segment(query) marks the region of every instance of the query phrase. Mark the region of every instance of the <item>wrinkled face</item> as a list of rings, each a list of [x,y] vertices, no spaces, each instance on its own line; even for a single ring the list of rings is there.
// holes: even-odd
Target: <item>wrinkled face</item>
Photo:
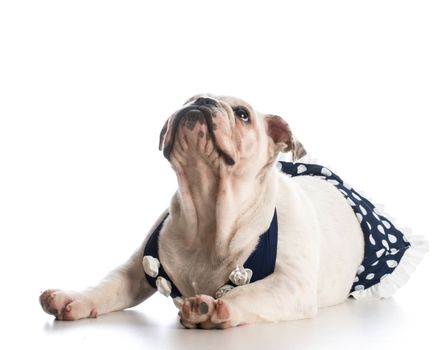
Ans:
[[[197,95],[188,100],[183,107],[171,116],[166,122],[161,132],[160,139],[160,149],[176,170],[181,167],[196,166],[200,164],[220,171],[224,168],[226,172],[238,175],[251,173],[256,174],[270,164],[278,152],[296,150],[299,143],[295,141],[287,124],[279,117],[258,113],[247,103],[237,98],[225,96]],[[301,146],[301,156],[305,153]]]

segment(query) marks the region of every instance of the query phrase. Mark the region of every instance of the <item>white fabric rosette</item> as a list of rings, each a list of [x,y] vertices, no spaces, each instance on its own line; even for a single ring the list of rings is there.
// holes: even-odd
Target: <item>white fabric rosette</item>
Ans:
[[[156,280],[156,282],[157,290],[163,295],[167,297],[170,296],[172,288],[172,287],[170,282],[164,278],[159,276]]]
[[[176,308],[180,310],[182,307],[184,303],[184,298],[182,297],[175,297],[177,298],[173,298],[174,306],[175,304]]]
[[[152,277],[156,277],[157,276],[159,272],[160,262],[158,259],[151,256],[144,256],[143,258],[143,262],[142,262],[145,273]]]
[[[215,296],[216,299],[222,298],[224,295],[234,288],[234,286],[227,284],[225,284],[225,285],[221,287],[216,291]]]
[[[229,278],[231,282],[238,286],[244,285],[250,283],[251,278],[253,274],[252,270],[248,268],[245,268],[242,266],[237,265],[235,269],[230,273]]]

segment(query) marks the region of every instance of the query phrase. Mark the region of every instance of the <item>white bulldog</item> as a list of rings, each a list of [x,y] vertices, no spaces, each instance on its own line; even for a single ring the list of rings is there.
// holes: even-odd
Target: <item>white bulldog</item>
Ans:
[[[341,303],[351,294],[357,297],[382,297],[391,295],[397,287],[390,287],[393,281],[386,278],[367,290],[361,285],[352,290],[354,284],[365,268],[361,265],[365,254],[365,238],[361,225],[363,212],[355,213],[343,189],[335,186],[336,180],[324,181],[321,176],[303,176],[291,177],[279,172],[275,166],[279,152],[291,152],[295,160],[305,155],[304,147],[293,136],[287,123],[278,116],[261,114],[241,99],[223,96],[201,95],[192,98],[166,121],[160,136],[160,148],[173,167],[178,179],[178,190],[174,195],[169,209],[157,221],[142,245],[126,263],[112,272],[98,285],[81,292],[69,292],[58,290],[47,290],[39,297],[43,309],[60,320],[73,320],[90,317],[128,308],[139,304],[158,290],[166,295],[171,295],[179,308],[180,321],[186,328],[226,328],[249,323],[285,321],[314,317],[318,308]],[[260,261],[265,262],[276,254],[270,273],[253,281],[249,280],[257,274],[257,267],[244,267],[251,255],[257,250],[264,233],[272,229],[274,222],[277,226],[273,252],[267,250],[267,258],[261,257]],[[377,258],[394,255],[398,250],[389,247],[387,242],[382,241],[385,246]],[[396,268],[393,273],[402,277],[402,271],[388,260],[389,267]],[[407,254],[401,260],[410,260],[412,254]],[[323,175],[331,172],[324,167]],[[365,279],[372,279],[370,272]],[[384,228],[378,224],[380,233]]]

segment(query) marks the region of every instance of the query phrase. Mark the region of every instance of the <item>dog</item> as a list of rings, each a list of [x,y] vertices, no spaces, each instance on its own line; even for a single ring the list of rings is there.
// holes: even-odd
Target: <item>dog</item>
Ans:
[[[287,123],[279,116],[259,113],[242,100],[233,97],[208,95],[195,95],[167,120],[161,131],[159,147],[175,171],[178,181],[178,189],[172,198],[169,209],[161,215],[142,244],[127,262],[112,272],[98,285],[81,292],[72,292],[50,289],[41,294],[40,300],[43,310],[61,320],[74,320],[92,317],[135,306],[158,291],[172,298],[179,309],[180,323],[187,328],[222,329],[251,323],[287,321],[315,317],[319,308],[339,304],[351,296],[359,299],[390,297],[408,278],[408,273],[426,252],[426,242],[422,239],[406,237],[368,201],[326,167],[301,162],[293,163],[277,161],[279,154],[290,152],[295,162],[307,154],[303,146],[292,133]]]

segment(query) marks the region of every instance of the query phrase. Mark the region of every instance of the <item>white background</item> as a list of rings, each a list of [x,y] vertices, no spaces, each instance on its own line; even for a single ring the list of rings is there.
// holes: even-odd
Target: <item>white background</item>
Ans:
[[[15,1],[0,1],[0,197],[1,345],[2,349],[23,347],[72,348],[112,347],[177,348],[279,347],[286,348],[418,348],[436,343],[445,345],[445,245],[446,176],[447,58],[447,13],[444,1],[175,1]],[[284,116],[311,156],[333,169],[376,202],[384,203],[398,225],[407,226],[430,239],[431,251],[407,285],[390,300],[371,303],[348,303],[322,311],[316,319],[275,325],[255,325],[222,332],[184,331],[176,323],[176,312],[169,301],[158,296],[132,311],[75,323],[55,322],[41,311],[37,301],[40,291],[50,287],[78,289],[91,284],[130,255],[167,204],[176,187],[175,175],[157,148],[159,131],[167,117],[184,103],[189,96],[202,92],[240,96],[261,111]]]

